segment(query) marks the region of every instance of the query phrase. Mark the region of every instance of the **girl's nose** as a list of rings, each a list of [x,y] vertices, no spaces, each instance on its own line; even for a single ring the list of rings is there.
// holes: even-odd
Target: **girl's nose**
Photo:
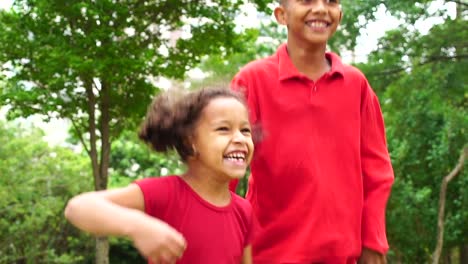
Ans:
[[[245,138],[244,134],[240,131],[236,131],[233,135],[233,142],[238,142],[240,143],[245,142]]]

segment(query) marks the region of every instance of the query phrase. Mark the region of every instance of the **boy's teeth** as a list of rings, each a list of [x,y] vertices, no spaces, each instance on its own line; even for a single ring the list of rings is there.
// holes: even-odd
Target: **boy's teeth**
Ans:
[[[326,27],[327,25],[326,23],[322,22],[309,22],[308,24],[313,27]]]

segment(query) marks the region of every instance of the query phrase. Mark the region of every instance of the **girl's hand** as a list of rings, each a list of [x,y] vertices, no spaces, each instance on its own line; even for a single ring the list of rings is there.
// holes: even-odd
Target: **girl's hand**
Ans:
[[[385,255],[382,254],[373,250],[367,248],[363,248],[362,251],[361,255],[358,261],[358,264],[385,264],[387,263]]]
[[[146,218],[143,223],[136,223],[136,227],[129,235],[133,241],[135,246],[143,256],[150,260],[155,264],[170,264],[175,263],[180,258],[181,258],[186,248],[186,242],[183,236],[177,231],[163,221],[153,218]]]

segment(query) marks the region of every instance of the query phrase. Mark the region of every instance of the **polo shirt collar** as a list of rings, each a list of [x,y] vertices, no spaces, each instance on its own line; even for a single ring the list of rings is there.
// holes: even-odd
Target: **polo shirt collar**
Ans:
[[[300,73],[293,64],[289,56],[287,49],[287,44],[285,43],[278,48],[277,52],[279,68],[279,80],[281,81],[292,78],[303,77],[305,74]],[[343,76],[343,65],[339,56],[332,52],[328,52],[324,55],[331,61],[331,69],[328,75],[332,76],[337,73]]]

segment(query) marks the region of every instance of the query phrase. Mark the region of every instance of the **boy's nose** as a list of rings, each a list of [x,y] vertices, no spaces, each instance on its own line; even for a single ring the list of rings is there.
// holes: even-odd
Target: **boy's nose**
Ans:
[[[314,0],[316,1],[312,1],[312,3],[311,7],[312,11],[316,13],[320,13],[325,12],[326,8],[327,0]]]

